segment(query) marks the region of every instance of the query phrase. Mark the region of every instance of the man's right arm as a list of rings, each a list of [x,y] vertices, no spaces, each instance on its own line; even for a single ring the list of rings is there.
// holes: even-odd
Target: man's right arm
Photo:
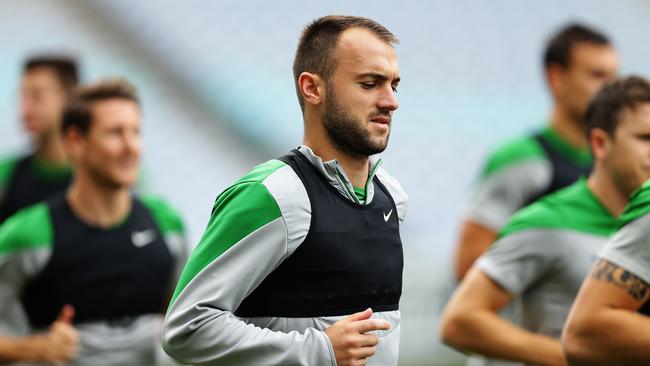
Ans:
[[[20,306],[19,294],[27,281],[38,273],[46,264],[50,254],[51,234],[51,228],[47,209],[43,203],[22,210],[5,221],[0,227],[0,323],[12,329],[17,324],[11,324],[14,307]],[[62,309],[60,316],[45,333],[20,337],[0,336],[0,362],[40,362],[53,363],[68,362],[76,356],[78,345],[78,335],[72,324],[74,311],[71,307],[67,306]]]
[[[498,311],[504,307],[512,301],[512,295],[505,290],[477,268],[472,268],[447,305],[442,317],[441,333],[444,342],[457,348],[480,354],[487,357],[508,360],[521,361],[532,364],[543,365],[565,365],[560,342],[552,338],[526,331],[503,319],[499,316]]]
[[[472,220],[466,220],[462,226],[460,235],[455,254],[455,273],[457,279],[462,280],[468,272],[474,263],[483,253],[487,251],[489,247],[497,238],[497,232],[494,230]]]
[[[74,315],[74,310],[68,305],[63,308],[59,317],[51,326],[47,333],[33,335],[22,337],[6,337],[0,336],[0,362],[4,363],[9,362],[27,362],[57,364],[72,361],[77,354],[78,348],[78,334],[72,325],[72,319]]]
[[[263,182],[254,181],[238,183],[220,194],[215,203],[207,229],[185,265],[164,322],[163,333],[163,347],[168,354],[182,363],[195,364],[244,364],[248,365],[289,364],[301,365],[322,364],[334,364],[334,355],[326,335],[314,329],[309,329],[303,334],[296,332],[286,333],[273,331],[248,324],[234,315],[241,302],[279,265],[304,238],[309,226],[309,220],[304,220],[305,212],[309,218],[310,209],[308,200],[293,199],[277,202],[272,192],[282,188],[277,185],[270,185],[268,179]],[[300,197],[302,193],[307,197],[302,184],[290,185],[302,187],[303,192],[293,192]],[[289,236],[298,236],[297,241],[292,241]]]

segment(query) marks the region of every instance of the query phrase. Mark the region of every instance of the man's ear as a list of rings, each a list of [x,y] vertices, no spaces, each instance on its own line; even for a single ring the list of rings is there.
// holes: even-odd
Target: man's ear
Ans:
[[[589,134],[589,142],[591,150],[593,155],[596,160],[600,160],[606,157],[609,153],[611,143],[612,143],[610,135],[604,130],[600,128],[596,127],[591,130]]]
[[[563,90],[565,81],[564,82],[564,78],[566,70],[562,65],[556,64],[551,64],[546,68],[545,73],[548,85],[553,94],[560,92],[559,91]]]
[[[323,103],[325,97],[325,93],[326,87],[324,81],[319,75],[307,72],[300,73],[298,80],[298,86],[303,98],[306,105],[309,104],[309,105],[318,106]]]
[[[86,137],[77,127],[69,127],[64,131],[62,133],[63,146],[67,155],[71,160],[75,160],[75,159],[83,154],[83,150],[85,145],[85,141]]]

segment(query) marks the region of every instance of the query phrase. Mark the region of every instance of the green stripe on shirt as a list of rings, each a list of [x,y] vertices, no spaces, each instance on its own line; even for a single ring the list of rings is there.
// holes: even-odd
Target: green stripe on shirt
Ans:
[[[40,203],[21,210],[9,218],[0,225],[0,254],[5,254],[20,250],[33,249],[52,245],[53,236],[53,232],[49,209],[45,203]]]
[[[14,157],[0,161],[0,188],[8,184],[8,182],[20,158]]]
[[[620,218],[622,226],[650,212],[650,180],[648,180],[631,195],[629,202]]]
[[[178,233],[183,233],[183,224],[179,214],[165,201],[157,197],[149,195],[144,195],[140,197],[142,202],[149,210],[162,233],[164,235],[175,232]]]
[[[489,157],[481,175],[483,180],[506,168],[516,163],[526,161],[535,161],[548,159],[540,145],[530,136],[527,137],[519,138],[507,142],[501,147],[492,153]]]
[[[227,250],[244,238],[260,228],[280,217],[281,212],[274,198],[262,183],[263,180],[285,164],[275,159],[256,167],[248,174],[218,196],[205,233],[191,255],[184,268],[171,301],[170,307],[182,291],[197,274]]]
[[[515,213],[506,225],[499,231],[499,238],[524,230],[541,229],[563,229],[605,236],[611,235],[618,228],[619,221],[608,212],[588,187],[586,179],[582,178],[573,184],[552,194],[548,195]]]

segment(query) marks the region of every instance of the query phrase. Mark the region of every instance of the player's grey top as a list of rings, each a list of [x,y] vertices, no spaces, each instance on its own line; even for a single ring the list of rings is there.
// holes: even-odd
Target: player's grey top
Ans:
[[[647,283],[650,283],[650,181],[648,181],[633,194],[621,218],[622,227],[620,229],[604,247],[600,254],[601,258],[613,263],[635,274]]]
[[[544,198],[517,212],[501,231],[498,240],[477,262],[477,268],[497,283],[516,298],[521,298],[523,307],[523,327],[531,331],[552,337],[559,338],[568,313],[581,284],[587,275],[601,248],[618,225],[618,221],[601,204],[588,188],[586,180],[582,179],[572,185]]]
[[[233,314],[243,300],[281,263],[300,246],[310,229],[311,211],[309,197],[301,180],[290,166],[278,160],[271,160],[258,166],[218,196],[207,229],[184,269],[166,317],[163,332],[163,344],[167,353],[182,363],[208,365],[243,365],[252,366],[285,365],[307,366],[336,365],[332,347],[324,330],[342,317],[287,318],[271,317],[239,318]],[[380,338],[376,354],[367,361],[370,366],[396,366],[398,362],[400,323],[400,311],[375,312],[374,317],[385,319],[391,323],[391,330],[377,332]],[[348,178],[339,163],[334,160],[324,162],[305,145],[298,148],[336,190],[349,200],[360,203]],[[375,189],[371,179],[376,176],[388,190],[395,203],[400,224],[406,215],[407,197],[398,182],[379,166],[379,160],[371,159],[370,174],[366,188],[366,204],[372,202]]]
[[[592,159],[588,149],[577,149],[570,145],[551,128],[547,128],[538,133],[509,141],[489,155],[473,195],[465,210],[465,217],[496,232],[502,227],[514,212],[541,197],[571,184],[582,175],[586,175],[590,170]]]

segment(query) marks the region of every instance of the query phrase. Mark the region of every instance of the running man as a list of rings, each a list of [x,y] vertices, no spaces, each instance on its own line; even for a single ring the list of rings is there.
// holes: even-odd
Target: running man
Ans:
[[[314,21],[303,30],[296,54],[293,68],[297,92],[304,119],[304,144],[284,156],[259,165],[217,197],[207,229],[184,269],[166,317],[163,335],[165,351],[182,363],[209,365],[333,365],[397,365],[400,333],[398,305],[401,293],[403,259],[399,229],[406,212],[406,196],[398,182],[379,166],[380,160],[369,157],[383,151],[388,143],[393,112],[398,108],[396,90],[400,79],[394,36],[385,27],[368,18],[345,16],[325,16]]]
[[[455,272],[458,279],[462,279],[477,258],[494,242],[501,227],[515,211],[543,196],[573,183],[581,176],[588,174],[591,168],[592,160],[584,133],[584,115],[589,101],[605,82],[614,78],[617,74],[618,62],[616,52],[607,37],[595,30],[575,23],[566,27],[553,36],[547,45],[543,61],[546,80],[554,102],[548,126],[539,132],[507,142],[490,155],[483,169],[477,189],[467,208],[455,254]]]
[[[62,330],[65,334],[56,333],[63,344],[56,360],[44,357],[39,362],[66,362],[70,365],[155,365],[163,314],[171,296],[174,284],[186,257],[182,238],[183,230],[179,217],[163,200],[150,197],[136,197],[131,192],[137,179],[141,148],[139,99],[134,88],[125,80],[109,80],[82,87],[75,94],[65,112],[62,124],[64,146],[74,169],[74,177],[69,189],[42,202],[19,211],[0,226],[0,322],[11,322],[3,311],[18,301],[28,318],[31,334],[2,339],[19,343],[40,334],[50,341],[55,330]],[[28,359],[36,354],[32,347],[19,356]],[[9,360],[11,355],[2,355]]]
[[[563,344],[570,365],[650,365],[650,308],[647,303],[650,296],[650,246],[648,245],[650,236],[650,180],[637,191],[633,194],[621,218],[622,227],[610,240],[603,249],[589,276],[585,279],[570,314],[563,335]],[[626,107],[621,113],[621,118],[636,119],[650,127],[650,86],[646,83],[636,87],[633,94],[623,100]],[[650,132],[639,130],[637,134],[636,146],[647,145],[650,140]],[[639,175],[650,170],[650,163],[646,159],[645,164],[637,167]],[[646,156],[650,155],[650,150],[646,147]]]
[[[650,177],[650,118],[634,112],[634,105],[650,97],[650,83],[638,77],[629,77],[607,85],[595,96],[586,113],[586,122],[591,149],[595,160],[594,169],[588,179],[583,179],[518,211],[502,229],[496,242],[474,265],[448,304],[443,315],[442,334],[445,343],[492,358],[517,361],[537,365],[566,365],[559,339],[563,326],[580,285],[596,258],[598,252],[618,225],[617,217],[621,214],[631,193]],[[521,298],[523,306],[523,324],[521,328],[501,318],[497,312],[516,298]]]

